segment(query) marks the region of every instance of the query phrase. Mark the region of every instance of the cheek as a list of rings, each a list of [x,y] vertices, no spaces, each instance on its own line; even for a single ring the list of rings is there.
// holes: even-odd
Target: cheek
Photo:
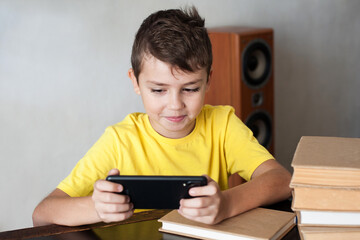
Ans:
[[[154,98],[150,96],[143,96],[142,101],[143,99],[143,104],[145,108],[146,111],[150,113],[151,112],[155,113],[159,111],[161,108],[161,101],[159,101],[159,99]]]
[[[191,110],[193,113],[197,115],[201,110],[204,103],[204,97],[203,95],[199,95],[195,98],[190,100],[192,101],[190,102],[189,102],[188,106]]]

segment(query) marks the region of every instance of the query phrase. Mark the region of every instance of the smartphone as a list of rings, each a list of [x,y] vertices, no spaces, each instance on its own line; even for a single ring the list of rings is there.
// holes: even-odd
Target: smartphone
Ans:
[[[134,209],[178,209],[180,205],[180,200],[183,198],[191,198],[188,192],[191,187],[207,185],[207,179],[203,176],[148,176],[126,175],[110,175],[105,179],[109,181],[121,184],[125,189],[119,194],[125,194],[129,196],[131,201],[134,205]]]

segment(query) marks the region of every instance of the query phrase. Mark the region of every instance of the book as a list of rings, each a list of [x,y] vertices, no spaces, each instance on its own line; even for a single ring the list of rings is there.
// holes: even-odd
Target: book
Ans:
[[[296,218],[295,213],[263,208],[256,208],[246,212],[225,220],[215,225],[208,225],[203,223],[192,221],[183,217],[175,209],[160,219],[158,220],[162,223],[162,227],[158,230],[163,232],[190,237],[204,239],[225,239],[229,240],[252,239],[279,239],[282,237],[294,227],[296,223]]]
[[[291,182],[290,187],[301,186],[326,186],[342,188],[344,187],[360,189],[360,138],[321,137],[303,136],[300,140],[295,152],[292,164],[294,170]]]
[[[298,223],[298,228],[301,239],[305,240],[322,239],[360,239],[360,138],[320,137],[303,136],[300,140],[295,152],[293,160],[291,164],[294,170],[291,181],[290,186],[293,190],[292,210],[296,212]]]
[[[308,210],[317,209],[315,210],[340,211],[360,211],[360,189],[344,188],[317,187],[313,186],[309,187],[298,186],[293,189],[293,195],[292,208],[294,211],[303,209]]]
[[[320,227],[302,226],[298,226],[299,231],[301,239],[306,240],[336,240],[343,239],[352,240],[356,240],[360,239],[360,228],[337,227]]]
[[[298,225],[311,226],[334,226],[355,227],[360,227],[360,212],[338,211],[327,211],[307,210],[296,210]]]

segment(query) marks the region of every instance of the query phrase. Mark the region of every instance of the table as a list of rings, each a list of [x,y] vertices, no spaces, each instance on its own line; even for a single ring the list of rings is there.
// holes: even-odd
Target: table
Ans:
[[[157,220],[172,210],[153,210],[150,211],[135,213],[131,218],[121,222],[111,223],[99,223],[90,225],[86,225],[74,227],[69,227],[57,225],[49,225],[45,226],[28,228],[4,232],[0,232],[0,239],[23,239],[46,240],[52,240],[59,239],[70,240],[74,239],[79,240],[85,239],[94,240],[105,240],[109,239],[114,240],[118,239],[135,240],[139,240],[143,239],[150,240],[187,240],[192,238],[184,237],[170,234],[162,233],[157,230],[162,226]],[[291,211],[291,201],[287,200],[267,207],[268,208],[286,211]],[[295,227],[282,239],[287,240],[300,239],[297,227]]]

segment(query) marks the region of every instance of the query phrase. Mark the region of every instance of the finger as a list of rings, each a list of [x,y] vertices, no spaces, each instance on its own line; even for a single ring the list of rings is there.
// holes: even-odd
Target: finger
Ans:
[[[103,213],[123,213],[129,211],[131,211],[133,208],[133,204],[131,203],[124,204],[112,203],[98,203],[97,206]]]
[[[208,207],[210,204],[211,206],[211,201],[212,201],[210,197],[196,197],[198,198],[182,199],[181,199],[180,203],[180,207],[191,208],[201,208]]]
[[[97,193],[94,193],[93,196],[94,201],[96,201],[106,203],[112,203],[121,204],[125,204],[130,202],[130,197],[126,195],[119,194],[108,192],[101,192]]]
[[[133,215],[133,210],[122,213],[102,213],[100,216],[100,217],[103,221],[107,223],[111,222],[115,222],[122,221],[129,218]]]
[[[191,220],[207,224],[213,224],[217,223],[217,221],[215,215],[208,214],[190,215],[179,210],[179,214],[180,214],[184,217]]]
[[[213,215],[214,209],[212,208],[193,208],[181,207],[180,209],[179,207],[179,212],[180,212],[184,215],[188,217],[199,217]]]
[[[120,175],[120,171],[118,169],[115,168],[111,169],[108,173],[108,175]]]
[[[205,177],[206,177],[207,181],[207,183],[211,183],[209,182],[214,181],[211,177],[206,174],[202,175]]]
[[[219,190],[218,186],[216,182],[212,180],[212,181],[209,182],[208,185],[199,187],[194,187],[189,190],[189,195],[194,197],[203,196],[208,196],[216,194]]]
[[[119,184],[104,180],[97,180],[94,185],[94,189],[99,190],[97,191],[108,192],[122,192],[123,190],[123,186],[120,184]]]

